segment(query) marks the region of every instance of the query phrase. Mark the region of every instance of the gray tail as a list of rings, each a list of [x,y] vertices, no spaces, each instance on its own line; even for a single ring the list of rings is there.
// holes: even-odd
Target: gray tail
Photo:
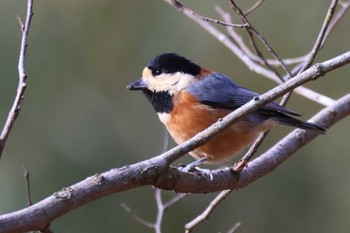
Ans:
[[[299,120],[289,116],[283,114],[283,116],[277,118],[281,124],[289,126],[296,127],[301,129],[313,131],[320,134],[326,134],[327,129],[318,125],[303,121]]]

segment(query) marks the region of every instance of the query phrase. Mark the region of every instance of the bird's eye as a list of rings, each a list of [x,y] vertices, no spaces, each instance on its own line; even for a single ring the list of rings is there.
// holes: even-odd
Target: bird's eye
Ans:
[[[162,74],[161,69],[155,69],[154,72],[155,77],[156,76],[161,74],[161,72]]]

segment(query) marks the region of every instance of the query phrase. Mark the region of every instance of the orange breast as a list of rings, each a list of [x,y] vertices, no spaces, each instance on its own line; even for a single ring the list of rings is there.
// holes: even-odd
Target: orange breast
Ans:
[[[215,109],[199,103],[196,98],[184,91],[183,91],[174,97],[174,108],[169,117],[166,121],[163,121],[174,140],[179,144],[189,139],[198,133],[210,126],[217,121],[231,112],[230,110],[222,109]],[[214,162],[219,161],[231,156],[235,155],[255,140],[259,133],[270,128],[274,125],[266,121],[264,124],[257,126],[252,125],[248,120],[243,119],[220,132],[207,142],[205,145],[201,146],[190,153],[193,157],[197,159],[205,156],[210,158],[209,162]]]

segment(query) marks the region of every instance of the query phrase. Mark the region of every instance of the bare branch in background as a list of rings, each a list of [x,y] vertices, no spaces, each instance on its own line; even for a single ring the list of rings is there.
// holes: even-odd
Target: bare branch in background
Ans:
[[[240,47],[227,36],[219,30],[217,29],[211,24],[202,20],[191,13],[193,11],[186,8],[179,8],[174,4],[172,0],[163,0],[166,2],[175,7],[183,13],[192,20],[197,23],[203,28],[208,31],[211,35],[215,37],[231,51],[252,71],[263,76],[272,80],[278,83],[282,83],[281,82],[278,77],[273,72],[261,65],[252,60]],[[335,103],[335,101],[329,97],[317,92],[307,88],[303,87],[298,87],[293,91],[306,98],[325,106],[329,106]]]
[[[156,233],[161,233],[161,226],[164,215],[164,211],[176,203],[181,200],[189,194],[185,193],[178,194],[173,198],[167,202],[165,203],[163,203],[161,193],[162,195],[161,189],[157,189],[155,193],[156,195],[156,199],[158,211],[157,218],[155,224],[154,223]]]
[[[235,223],[227,232],[228,233],[234,233],[241,225],[241,223],[239,222]]]
[[[326,33],[328,29],[335,11],[338,3],[338,0],[333,0],[329,8],[325,19],[319,34],[317,38],[313,48],[310,53],[308,57],[300,71],[301,72],[308,68],[313,62],[316,56],[322,45],[325,40]]]
[[[9,113],[6,121],[0,136],[0,158],[1,158],[5,145],[6,141],[15,122],[18,116],[21,109],[21,105],[24,97],[24,93],[26,88],[26,82],[27,76],[25,72],[25,59],[27,48],[27,43],[29,31],[30,26],[33,15],[33,0],[27,0],[27,14],[25,23],[23,24],[19,18],[19,22],[21,26],[22,33],[22,37],[20,51],[18,64],[19,80],[17,89],[17,93],[14,100],[12,107]]]
[[[239,47],[252,61],[257,62],[258,62],[263,65],[265,62],[260,59],[262,58],[254,54],[253,53],[248,47],[245,43],[245,42],[242,38],[233,27],[226,27],[227,33],[231,36],[233,40]],[[227,12],[223,10],[219,5],[215,6],[215,9],[221,16],[225,22],[232,23],[231,15]],[[286,58],[284,59],[284,63],[288,65],[299,63],[305,60],[306,56],[305,54],[304,56],[295,58]],[[266,59],[266,62],[271,65],[276,66],[280,65],[280,64],[277,60],[273,59]]]
[[[254,5],[243,13],[246,17],[247,16],[258,8],[264,1],[265,0],[258,0]]]
[[[121,203],[121,205],[126,212],[131,214],[135,219],[136,221],[149,228],[154,228],[154,224],[148,221],[147,221],[132,211],[130,207],[126,204],[125,203]]]
[[[206,22],[210,22],[220,24],[220,25],[233,27],[244,28],[248,26],[245,24],[232,24],[215,19],[212,19],[201,15],[197,13],[191,9],[187,7],[183,4],[177,0],[171,0],[176,7],[184,11],[186,11],[193,15],[194,16]]]
[[[32,204],[31,196],[30,185],[30,174],[26,168],[24,167],[26,166],[23,166],[24,176],[26,182],[27,198],[27,202],[28,206],[31,206]]]
[[[234,190],[230,189],[229,190],[225,190],[220,193],[208,206],[203,212],[190,222],[185,225],[186,233],[188,233],[192,232],[193,228],[205,220],[208,219],[209,216],[215,208],[218,205]]]
[[[280,64],[281,66],[285,71],[288,74],[289,78],[293,77],[292,74],[289,69],[285,64],[284,62],[274,50],[262,34],[255,29],[256,28],[252,26],[245,15],[244,15],[242,11],[236,4],[233,0],[230,0],[232,8],[241,18],[244,23],[248,25],[248,26],[246,29],[250,31],[255,34],[266,47],[269,53],[270,52]]]
[[[342,18],[344,15],[349,9],[350,5],[350,1],[348,0],[346,1],[340,1],[338,5],[340,6],[340,8],[333,18],[333,19],[329,24],[328,30],[327,30],[323,40],[321,44],[321,48],[324,45],[325,41],[338,23]]]
[[[166,210],[188,195],[189,194],[183,193],[177,194],[177,195],[168,201],[164,203],[163,204],[161,193],[162,195],[162,190],[160,189],[156,189],[155,192],[155,197],[158,211],[156,219],[157,220],[153,223],[144,219],[132,211],[131,208],[124,203],[121,204],[125,211],[131,214],[132,214],[136,221],[149,228],[150,228],[154,229],[155,233],[160,233],[162,232],[161,227],[164,215],[165,210]]]

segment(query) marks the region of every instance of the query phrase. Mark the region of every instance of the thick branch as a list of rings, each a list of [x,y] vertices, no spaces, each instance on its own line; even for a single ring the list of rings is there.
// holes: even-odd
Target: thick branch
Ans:
[[[184,172],[168,166],[170,163],[194,148],[206,142],[212,135],[251,111],[298,86],[305,82],[321,76],[330,71],[350,62],[350,51],[344,54],[325,62],[317,64],[283,84],[260,96],[258,100],[252,101],[238,109],[220,121],[186,142],[159,156],[134,164],[115,169],[89,177],[82,181],[60,191],[33,205],[18,211],[0,216],[0,232],[22,232],[40,229],[44,229],[48,223],[62,215],[85,204],[102,197],[129,189],[146,185],[151,185],[165,189],[170,189],[180,192],[210,192],[228,189],[242,188],[275,168],[299,148],[319,135],[301,130],[294,131],[270,150],[249,164],[248,168],[243,169],[239,177],[228,168],[223,170],[214,170],[211,176],[200,176],[194,173]],[[321,112],[314,118],[315,123],[328,127],[350,114],[350,93]]]

